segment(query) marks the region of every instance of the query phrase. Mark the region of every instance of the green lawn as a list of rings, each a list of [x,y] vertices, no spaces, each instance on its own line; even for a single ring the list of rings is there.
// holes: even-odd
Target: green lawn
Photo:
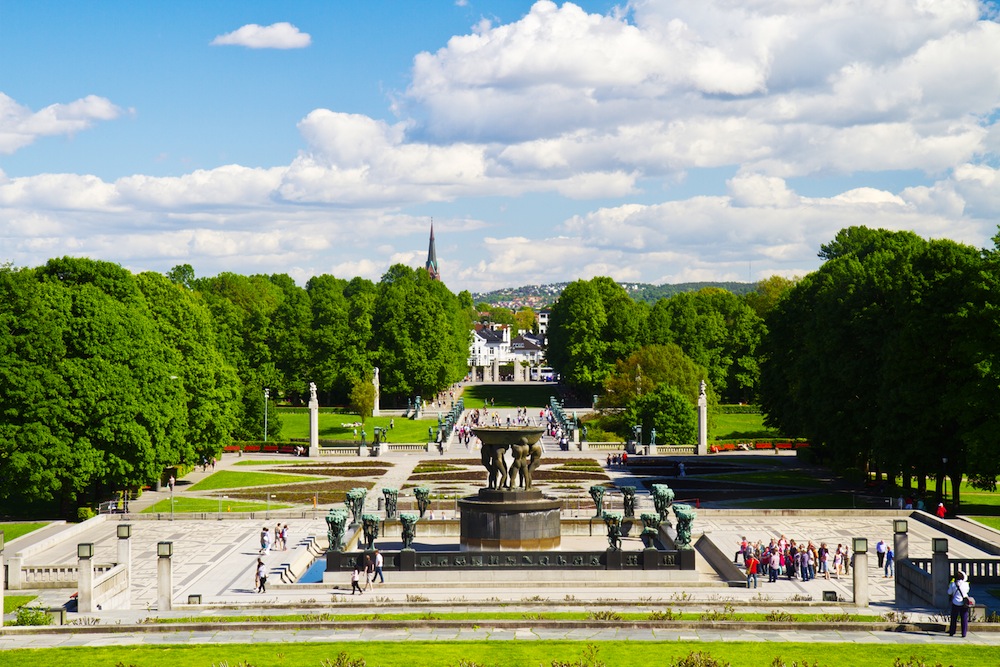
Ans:
[[[4,650],[5,662],[23,667],[115,667],[119,665],[150,667],[168,664],[172,667],[206,667],[212,665],[253,665],[257,667],[289,667],[301,665],[350,664],[352,660],[363,659],[367,665],[383,667],[451,667],[461,664],[503,667],[546,666],[558,661],[562,664],[587,665],[603,663],[611,667],[647,667],[652,664],[670,667],[695,650],[734,667],[757,667],[775,664],[865,665],[869,667],[891,667],[898,657],[903,665],[912,656],[931,665],[997,665],[996,647],[954,642],[921,645],[853,643],[714,642],[602,641],[588,643],[560,641],[494,641],[402,642],[281,643],[87,647],[46,649]],[[337,662],[338,655],[343,652],[348,660]],[[587,659],[588,647],[597,654]]]
[[[7,594],[4,596],[3,613],[6,614],[11,613],[20,607],[27,604],[36,599],[37,596],[31,595],[15,595]]]
[[[391,422],[395,425],[389,431],[389,441],[399,443],[428,442],[428,427],[436,428],[438,411],[434,410],[425,410],[425,416],[430,419],[412,420],[396,417],[370,417],[365,420],[365,429],[368,443],[372,442],[374,434],[374,427],[389,428]],[[318,416],[319,439],[352,440],[354,427],[341,425],[360,422],[360,416],[355,414],[326,413],[320,412]],[[286,440],[293,438],[309,438],[309,413],[301,411],[286,412],[279,409],[282,425],[281,439]],[[360,440],[361,427],[358,427],[358,439]],[[442,416],[446,415],[449,410],[443,409]]]
[[[188,489],[190,491],[205,491],[262,486],[284,485],[305,482],[321,481],[326,478],[313,476],[245,471],[223,470],[214,473]]]
[[[973,516],[969,518],[971,518],[978,522],[997,530],[1000,530],[1000,517],[994,516]]]
[[[748,439],[780,437],[780,433],[776,430],[763,426],[763,414],[737,414],[715,413],[710,420],[710,427],[709,440],[727,440],[744,438]]]
[[[556,386],[552,384],[541,383],[526,385],[472,385],[465,388],[462,395],[466,409],[483,408],[489,400],[492,407],[503,408],[525,407],[539,409],[549,405],[550,398],[556,395]]]
[[[0,528],[4,533],[5,542],[9,543],[17,538],[46,526],[49,522],[10,522],[8,523],[0,523]]]
[[[748,508],[767,509],[852,509],[857,506],[852,494],[832,494],[814,494],[745,502],[733,501],[732,507],[738,509]]]
[[[195,498],[184,496],[174,497],[174,513],[216,513],[220,511],[219,498]],[[222,512],[258,512],[268,509],[267,503],[231,498],[233,499],[222,499],[221,508]],[[145,513],[166,514],[170,513],[170,505],[171,501],[168,497],[141,511]],[[291,506],[286,504],[280,504],[272,502],[269,508],[273,510],[286,508]]]
[[[754,471],[743,473],[727,473],[703,475],[705,479],[753,483],[780,486],[788,486],[810,488],[824,487],[825,483],[813,476],[797,470],[774,470],[772,471]]]

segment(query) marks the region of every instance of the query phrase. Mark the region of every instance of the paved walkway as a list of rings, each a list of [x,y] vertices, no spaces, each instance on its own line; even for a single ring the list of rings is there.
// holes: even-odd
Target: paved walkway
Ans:
[[[951,637],[942,632],[833,631],[827,630],[721,630],[707,627],[685,628],[575,627],[537,627],[537,623],[526,621],[524,628],[494,627],[488,622],[480,621],[459,626],[424,627],[417,621],[400,628],[368,623],[359,628],[328,625],[314,628],[237,629],[231,624],[216,628],[181,629],[172,631],[116,633],[81,629],[75,632],[34,634],[0,634],[0,650],[20,648],[50,648],[216,644],[259,643],[283,644],[293,642],[372,642],[539,641],[693,642],[848,643],[917,646],[933,644],[982,645],[1000,646],[1000,632],[970,632],[967,638]]]

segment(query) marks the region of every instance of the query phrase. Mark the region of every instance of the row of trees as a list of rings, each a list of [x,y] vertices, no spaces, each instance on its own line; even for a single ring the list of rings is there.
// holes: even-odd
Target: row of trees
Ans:
[[[993,489],[1000,466],[997,445],[1000,427],[995,415],[1000,401],[1000,257],[996,250],[985,251],[946,240],[925,240],[910,232],[894,232],[857,227],[842,230],[832,242],[822,247],[823,266],[789,290],[766,319],[768,333],[762,344],[761,402],[769,423],[788,433],[805,436],[834,461],[844,466],[903,476],[907,488],[913,475],[923,493],[925,476],[937,477],[939,490],[944,474],[952,480],[957,505],[964,473],[979,487]]]
[[[675,344],[696,364],[706,370],[708,382],[726,401],[753,401],[759,378],[758,346],[765,329],[762,316],[774,303],[769,294],[786,288],[791,282],[781,278],[771,279],[751,295],[740,297],[720,288],[707,288],[662,299],[651,305],[633,300],[624,288],[606,276],[570,283],[550,311],[548,362],[559,371],[566,382],[583,392],[598,392],[614,371],[616,363],[645,346]]]
[[[380,367],[382,397],[387,404],[417,393],[432,395],[464,376],[473,311],[469,294],[457,296],[422,271],[396,264],[377,282],[318,276],[301,289],[287,275],[249,276],[226,274],[198,280],[189,266],[176,267],[166,276],[150,272],[134,275],[117,265],[85,259],[62,258],[33,269],[0,268],[0,500],[59,501],[68,512],[79,501],[107,498],[113,491],[153,483],[168,465],[197,463],[234,439],[257,439],[262,435],[265,387],[273,401],[280,397],[296,402],[308,398],[308,382],[316,382],[323,403],[346,403],[358,382],[370,382],[374,366]],[[281,429],[273,410],[267,424],[272,436]]]
[[[583,393],[601,393],[600,403],[619,432],[626,435],[633,423],[655,428],[671,442],[691,442],[698,380],[707,378],[709,400],[759,402],[769,423],[789,436],[807,437],[818,452],[841,467],[902,478],[907,489],[916,478],[919,492],[925,492],[925,478],[951,479],[957,504],[964,474],[979,488],[995,489],[1000,463],[997,446],[1000,424],[995,418],[1000,392],[1000,237],[994,250],[983,250],[946,240],[925,240],[914,234],[856,227],[843,230],[819,252],[825,264],[798,282],[773,277],[742,297],[714,288],[678,294],[649,306],[635,301],[609,277],[569,284],[551,310],[548,359],[567,381]]]

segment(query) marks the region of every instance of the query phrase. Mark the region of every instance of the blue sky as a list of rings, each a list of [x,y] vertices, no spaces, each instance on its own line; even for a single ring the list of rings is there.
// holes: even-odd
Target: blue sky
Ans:
[[[54,256],[79,255],[114,261],[132,270],[164,270],[188,262],[201,277],[222,272],[287,273],[301,283],[317,273],[377,278],[394,262],[423,265],[430,219],[434,220],[443,279],[455,292],[608,275],[624,281],[742,280],[812,271],[819,247],[845,225],[867,224],[987,246],[1000,221],[1000,30],[995,3],[816,0],[636,0],[632,2],[383,2],[5,2],[0,5],[0,262],[33,267]]]

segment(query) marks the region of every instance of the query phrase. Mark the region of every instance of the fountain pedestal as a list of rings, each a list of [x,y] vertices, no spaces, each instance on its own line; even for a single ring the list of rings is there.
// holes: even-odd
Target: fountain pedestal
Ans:
[[[559,548],[561,541],[560,518],[561,501],[545,498],[539,490],[480,489],[478,495],[466,497],[458,502],[461,512],[461,546],[463,550],[477,551],[482,550],[543,550]]]

